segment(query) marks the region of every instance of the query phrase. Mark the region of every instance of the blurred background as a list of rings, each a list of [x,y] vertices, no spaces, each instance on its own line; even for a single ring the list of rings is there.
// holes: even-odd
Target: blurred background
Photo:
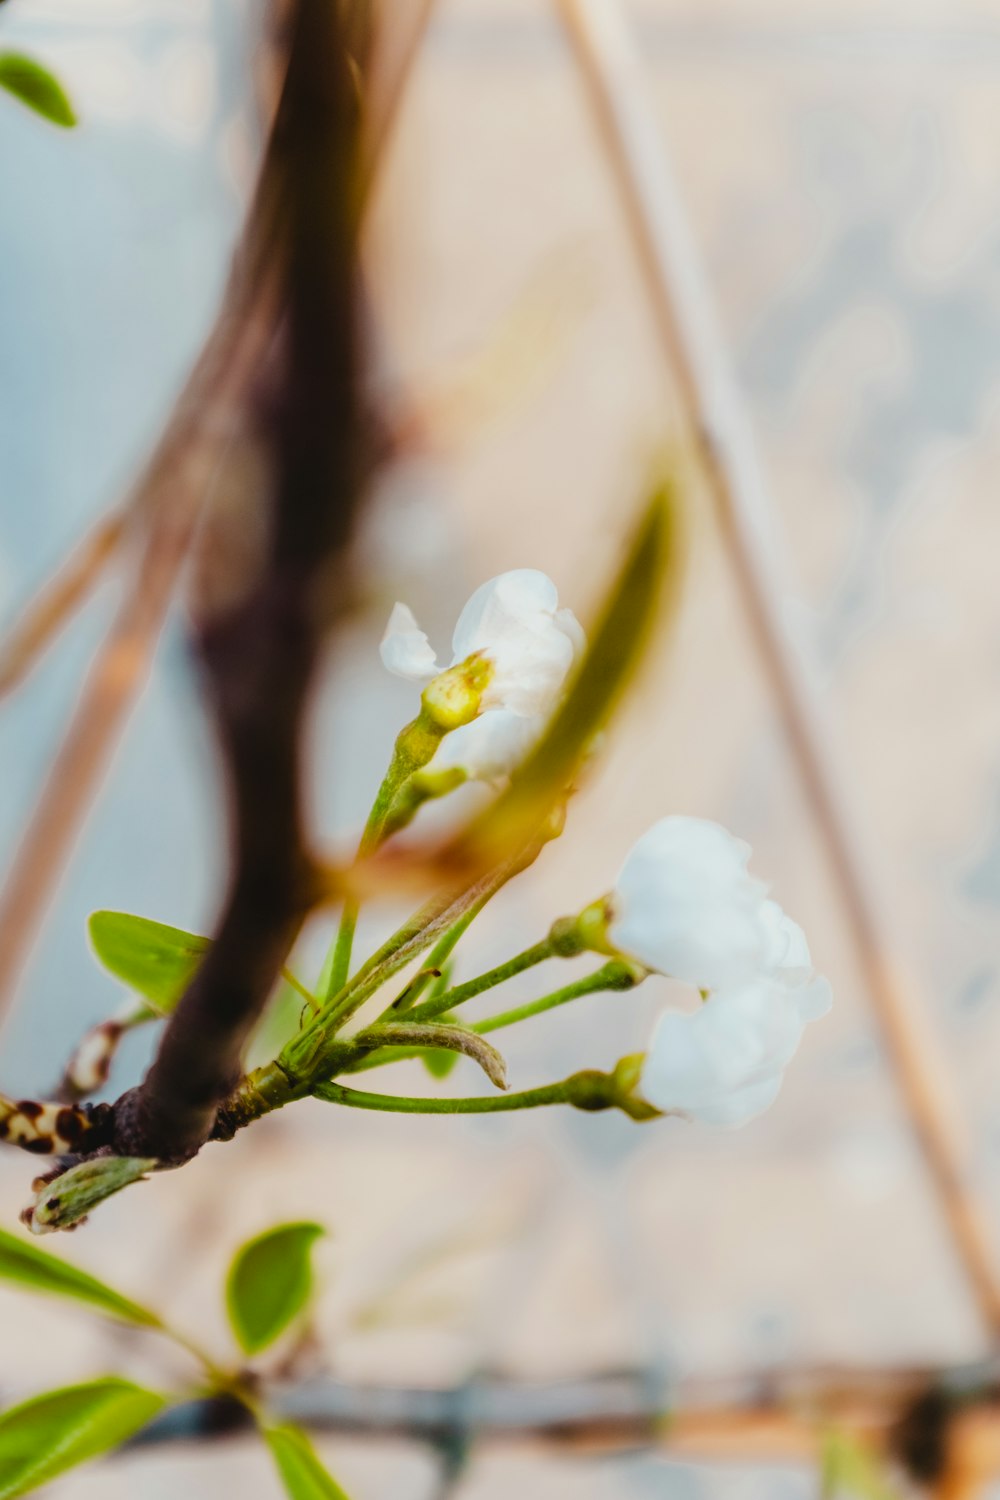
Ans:
[[[488,1373],[540,1380],[639,1369],[667,1401],[674,1382],[798,1364],[906,1365],[976,1359],[988,1344],[887,1066],[842,910],[707,499],[694,493],[691,564],[679,620],[663,633],[560,842],[477,923],[466,964],[496,962],[608,887],[630,842],[652,819],[672,810],[718,818],[755,846],[755,868],[806,930],[838,1003],[806,1039],[774,1109],[740,1133],[582,1117],[404,1121],[299,1105],[173,1176],[108,1204],[71,1246],[73,1259],[224,1340],[216,1286],[243,1235],[307,1210],[330,1225],[320,1325],[330,1367],[341,1379],[449,1385]],[[894,955],[919,978],[935,1055],[969,1136],[971,1173],[1000,1267],[1000,924],[1000,514],[994,483],[1000,452],[1000,21],[989,3],[622,0],[762,453],[785,622],[816,676],[835,754],[885,898]],[[344,845],[363,818],[414,692],[381,671],[376,645],[394,598],[405,599],[441,646],[471,588],[506,567],[542,567],[583,618],[613,569],[653,444],[679,432],[676,395],[586,92],[554,10],[540,0],[440,0],[420,52],[369,216],[365,248],[385,399],[408,439],[367,518],[365,607],[336,643],[316,714],[314,799],[318,826]],[[0,14],[0,44],[32,52],[59,73],[83,123],[59,134],[0,95],[0,599],[10,615],[139,469],[211,322],[257,160],[257,8],[243,0],[8,0]],[[120,998],[88,953],[84,921],[94,907],[119,907],[200,931],[210,930],[222,867],[214,766],[178,619],[172,624],[0,1040],[0,1087],[25,1094],[50,1088],[71,1041]],[[817,1492],[807,1465],[687,1464],[662,1453],[572,1459],[516,1448],[473,1452],[451,1494],[745,1500],[795,1500]],[[19,695],[4,704],[0,741],[0,840],[8,859],[117,595],[113,576]],[[0,1293],[0,1399],[150,1354],[76,1315]],[[640,1048],[665,994],[648,985],[639,996],[597,997],[509,1034],[517,1087]],[[267,1458],[250,1444],[146,1453],[59,1482],[59,1497],[209,1495],[234,1480],[248,1497],[276,1493]],[[439,1462],[416,1445],[324,1444],[346,1489],[360,1497],[438,1495]],[[0,1215],[10,1226],[26,1196],[25,1160],[0,1157]],[[397,914],[380,908],[366,919],[374,939]],[[118,1078],[142,1066],[141,1042],[125,1054]],[[306,944],[317,966],[328,934],[317,927]]]

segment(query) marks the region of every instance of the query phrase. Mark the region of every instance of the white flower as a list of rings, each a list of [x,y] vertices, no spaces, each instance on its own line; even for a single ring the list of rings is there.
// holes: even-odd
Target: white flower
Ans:
[[[628,854],[611,895],[608,936],[614,947],[651,969],[705,989],[747,980],[761,971],[771,953],[783,953],[781,934],[766,907],[766,887],[746,873],[751,847],[711,821],[673,815],[656,823],[639,839]]]
[[[461,612],[454,631],[452,667],[473,657],[485,658],[491,668],[475,720],[448,733],[427,769],[429,773],[459,768],[472,778],[495,782],[510,774],[540,735],[559,698],[584,641],[582,629],[570,610],[559,608],[556,585],[540,570],[522,569],[502,574],[477,588]],[[396,603],[380,647],[383,663],[389,671],[414,681],[428,682],[444,669],[408,607]]]
[[[631,849],[608,902],[607,938],[615,948],[651,969],[711,992],[695,1013],[667,1012],[658,1021],[643,1069],[642,1093],[657,1109],[682,1113],[699,1122],[739,1126],[766,1109],[778,1094],[785,1069],[797,1049],[806,1023],[823,1015],[831,1005],[830,985],[814,971],[805,933],[747,872],[750,848],[717,824],[687,817],[669,817],[655,824]]]
[[[748,984],[715,993],[692,1015],[669,1011],[658,1019],[643,1069],[641,1083],[642,1095],[659,1110],[679,1112],[700,1123],[740,1126],[767,1109],[779,1093],[784,1071],[797,1049],[806,1023],[793,991],[779,980],[764,976]]]

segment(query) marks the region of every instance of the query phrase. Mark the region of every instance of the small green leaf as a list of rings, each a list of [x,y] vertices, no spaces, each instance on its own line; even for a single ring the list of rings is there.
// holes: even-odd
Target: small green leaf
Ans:
[[[160,1013],[171,1011],[188,985],[211,944],[211,940],[149,919],[122,912],[102,910],[93,913],[87,923],[90,939],[96,958],[112,975],[136,991]]]
[[[421,1059],[430,1075],[437,1079],[443,1079],[449,1075],[457,1063],[460,1055],[457,1051],[451,1051],[433,1047],[422,1052]]]
[[[898,1500],[897,1493],[884,1476],[883,1468],[875,1454],[857,1438],[839,1429],[832,1429],[825,1435],[821,1460],[821,1483],[824,1500],[834,1500],[838,1497],[854,1496],[858,1500]]]
[[[27,1401],[0,1415],[0,1500],[11,1500],[45,1483],[86,1460],[117,1447],[155,1417],[167,1403],[164,1397],[120,1378],[105,1378],[52,1391]]]
[[[226,1295],[229,1317],[238,1342],[246,1354],[253,1355],[272,1343],[307,1304],[313,1283],[310,1254],[314,1242],[326,1232],[321,1226],[311,1222],[296,1222],[278,1226],[259,1235],[242,1246],[234,1258],[227,1278]]]
[[[262,1429],[264,1436],[288,1495],[294,1500],[348,1500],[346,1494],[324,1467],[305,1433],[291,1424]]]
[[[0,86],[51,123],[63,128],[70,128],[76,125],[77,119],[71,103],[60,83],[49,71],[27,56],[12,52],[2,52],[0,56]]]
[[[0,1278],[40,1293],[76,1299],[115,1319],[149,1327],[159,1326],[160,1321],[156,1314],[123,1296],[97,1279],[26,1241],[0,1229]]]

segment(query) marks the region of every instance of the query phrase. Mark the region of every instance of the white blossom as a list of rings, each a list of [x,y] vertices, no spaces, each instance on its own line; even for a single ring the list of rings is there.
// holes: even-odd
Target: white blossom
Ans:
[[[750,846],[714,822],[674,815],[656,822],[636,843],[627,856],[611,895],[608,937],[616,948],[651,969],[705,989],[750,979],[765,965],[768,955],[779,950],[782,940],[769,913],[764,913],[767,887],[747,874]]]
[[[557,587],[544,573],[529,568],[504,573],[477,588],[462,610],[453,633],[451,667],[477,656],[486,660],[491,668],[475,720],[448,733],[426,770],[430,773],[459,768],[470,778],[494,782],[509,775],[539,737],[561,694],[584,641],[583,631],[570,609],[559,609]],[[414,681],[426,683],[444,669],[409,608],[398,602],[393,609],[380,649],[387,670]]]
[[[695,1012],[666,1011],[657,1023],[642,1073],[642,1095],[659,1110],[681,1113],[702,1123],[741,1125],[767,1108],[778,1094],[785,1069],[797,1049],[806,1023],[826,1013],[831,1003],[830,985],[815,972],[805,934],[747,871],[750,847],[713,822],[672,816],[655,824],[631,849],[608,902],[607,937],[614,947],[651,969],[697,986],[707,997]]]

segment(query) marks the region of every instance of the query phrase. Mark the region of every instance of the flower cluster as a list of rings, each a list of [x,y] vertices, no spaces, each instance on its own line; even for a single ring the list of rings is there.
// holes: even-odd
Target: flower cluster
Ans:
[[[744,1124],[772,1104],[807,1022],[824,1014],[831,1004],[830,985],[814,971],[805,935],[747,870],[751,848],[711,821],[670,816],[652,826],[630,851],[612,892],[573,923],[560,923],[562,953],[589,947],[630,961],[633,976],[654,972],[683,981],[701,991],[702,1004],[692,1013],[669,1010],[660,1017],[641,1070],[638,1093],[654,1110],[727,1126]],[[572,612],[559,608],[556,587],[542,572],[520,569],[489,581],[472,594],[454,629],[452,666],[443,669],[407,606],[395,605],[380,650],[388,670],[421,683],[442,682],[457,671],[474,701],[463,722],[446,734],[419,776],[442,792],[466,777],[496,784],[510,776],[540,735],[558,703],[585,639]]]

